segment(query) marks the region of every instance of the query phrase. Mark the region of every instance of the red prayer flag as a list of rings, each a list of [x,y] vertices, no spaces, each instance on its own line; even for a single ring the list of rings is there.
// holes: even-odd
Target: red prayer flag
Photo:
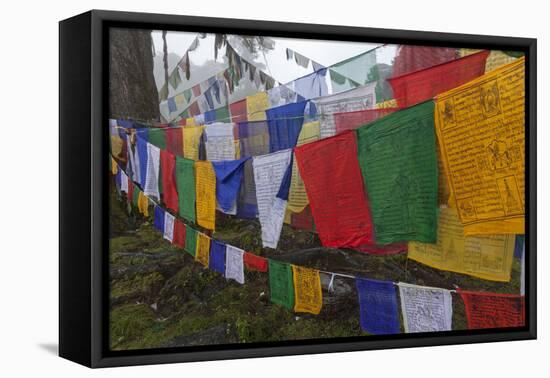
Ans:
[[[192,91],[194,96],[197,97],[201,95],[201,91],[200,84],[198,84],[192,87]]]
[[[390,255],[395,254],[404,253],[408,251],[408,243],[393,243],[386,245],[366,245],[357,247],[356,250],[370,254],[377,255]]]
[[[374,243],[373,224],[357,156],[357,145],[355,133],[350,130],[335,136],[315,142],[303,145],[295,148],[295,155],[300,174],[303,180],[318,234],[323,245],[329,247],[354,247]]]
[[[198,104],[196,101],[192,103],[188,109],[189,115],[194,116],[199,115],[201,112]]]
[[[166,129],[166,147],[167,151],[174,155],[183,156],[183,136],[181,127],[176,127],[174,128],[170,128]]]
[[[399,107],[408,107],[425,101],[431,99],[439,94],[466,83],[484,74],[486,60],[490,52],[485,50],[468,56],[435,66],[388,79],[393,89],[394,95]]]
[[[178,211],[178,196],[176,187],[175,172],[175,156],[167,151],[160,149],[160,156],[161,174],[163,193],[163,201],[167,207],[177,213]]]
[[[247,104],[246,99],[244,99],[239,101],[229,104],[230,113],[232,118],[232,122],[246,122],[247,120]]]
[[[133,200],[133,196],[134,186],[133,181],[128,177],[128,184],[127,199],[131,204]]]
[[[493,328],[520,327],[524,326],[525,322],[525,303],[524,296],[511,294],[501,294],[458,290],[458,292],[464,302],[469,330],[470,329]]]
[[[243,257],[244,263],[247,269],[252,271],[267,272],[268,270],[268,260],[264,258],[249,252],[245,252]]]
[[[393,63],[393,68],[392,75],[395,77],[447,62],[456,59],[458,55],[456,48],[448,48],[424,46],[400,45]]]
[[[291,213],[291,226],[296,229],[299,229],[308,231],[315,232],[315,226],[310,206],[308,205],[301,212],[297,213]]]
[[[186,126],[186,118],[183,118],[179,120],[178,123],[179,126]]]
[[[176,219],[174,223],[173,244],[183,249],[185,246],[186,233],[185,224],[180,220]]]
[[[371,109],[348,112],[336,113],[332,115],[334,119],[336,128],[336,133],[340,133],[347,130],[353,130],[359,127],[370,123],[384,116],[399,110],[399,108],[391,108]]]

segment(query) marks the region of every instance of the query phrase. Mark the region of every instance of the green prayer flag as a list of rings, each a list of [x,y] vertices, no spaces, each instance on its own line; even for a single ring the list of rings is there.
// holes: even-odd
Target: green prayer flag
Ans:
[[[148,134],[148,141],[152,144],[160,149],[165,150],[166,148],[166,132],[164,129],[158,128],[150,128]]]
[[[134,185],[134,187],[132,201],[133,206],[137,208],[138,206],[139,193],[141,192],[141,191],[137,185]]]
[[[434,124],[434,103],[430,101],[391,114],[357,129],[358,157],[370,205],[377,243],[382,244],[403,241],[417,241],[429,243],[436,243],[438,173]]]
[[[182,81],[179,73],[179,69],[176,67],[172,73],[169,79],[169,82],[171,86],[175,89],[178,87],[181,82]]]
[[[194,222],[196,221],[195,205],[195,184],[194,165],[194,161],[176,155],[176,169],[175,167],[176,182],[178,194],[179,215],[189,221]]]
[[[229,121],[230,123],[230,115],[228,106],[224,106],[215,110],[215,117],[216,121]]]
[[[185,250],[188,253],[193,256],[195,256],[196,251],[197,235],[198,231],[190,227],[186,226]]]
[[[185,99],[188,104],[192,96],[192,92],[190,88],[188,89],[187,89],[183,92],[184,96]]]
[[[290,264],[276,261],[268,259],[269,269],[270,294],[271,302],[281,305],[287,309],[292,310],[294,306],[294,290],[292,269]]]

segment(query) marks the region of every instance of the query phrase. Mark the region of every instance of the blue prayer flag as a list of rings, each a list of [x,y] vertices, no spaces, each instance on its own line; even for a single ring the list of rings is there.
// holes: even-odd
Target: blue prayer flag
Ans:
[[[204,113],[204,123],[207,124],[212,123],[216,121],[216,112],[215,110],[211,110]]]
[[[276,152],[281,150],[295,147],[301,130],[304,118],[304,112],[307,101],[303,101],[298,103],[293,103],[273,108],[266,110],[270,142],[270,152]]]
[[[360,324],[363,331],[376,335],[385,334],[394,334],[400,332],[400,326],[397,301],[396,290],[393,282],[356,278],[356,282],[360,311]]]
[[[249,158],[244,158],[237,160],[233,160],[213,162],[212,163],[216,176],[216,193],[217,201],[221,209],[225,212],[229,212],[234,207],[242,179],[244,163]]]
[[[288,201],[290,185],[291,184],[292,172],[294,154],[292,152],[290,162],[288,166],[282,179],[280,187],[276,197],[282,199],[286,201]]]
[[[225,253],[226,247],[223,243],[213,239],[211,239],[210,249],[209,268],[225,276]]]
[[[140,178],[140,183],[142,190],[145,186],[147,174],[147,165],[148,157],[147,153],[148,133],[148,129],[136,129],[137,135],[137,147],[139,160]]]
[[[161,232],[164,233],[164,225],[165,211],[162,207],[158,206],[155,206],[154,211],[154,227]]]
[[[174,96],[170,98],[168,98],[168,104],[169,112],[171,113],[177,111],[177,107]]]

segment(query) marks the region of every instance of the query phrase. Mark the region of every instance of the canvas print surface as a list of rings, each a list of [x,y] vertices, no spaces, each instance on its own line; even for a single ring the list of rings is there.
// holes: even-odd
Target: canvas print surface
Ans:
[[[112,351],[258,343],[419,333],[473,332],[480,329],[525,327],[525,116],[525,57],[519,52],[458,48],[294,39],[259,36],[112,28],[109,32],[109,119],[108,124],[109,164],[104,173],[109,177],[109,346]]]

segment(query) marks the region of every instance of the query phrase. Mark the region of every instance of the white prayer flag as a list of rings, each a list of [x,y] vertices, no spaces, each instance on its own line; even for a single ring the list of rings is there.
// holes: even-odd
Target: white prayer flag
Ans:
[[[128,193],[129,187],[128,181],[128,177],[125,172],[125,171],[121,169],[121,192],[123,192]]]
[[[421,286],[403,283],[398,283],[399,288],[404,322],[405,332],[409,333],[418,332],[429,332],[446,331],[451,330],[452,324],[452,298],[449,290],[437,288]]]
[[[287,149],[261,156],[253,157],[253,166],[259,217],[262,231],[262,243],[264,247],[276,248],[278,243],[286,208],[287,201],[275,199],[279,189],[284,175],[290,163],[292,150]]]
[[[166,239],[171,242],[173,242],[174,226],[175,217],[172,215],[167,211],[165,211],[164,224],[164,231],[163,235],[164,239]]]
[[[205,143],[207,159],[211,161],[235,160],[235,143],[233,131],[234,127],[233,123],[223,123],[218,122],[206,125],[205,129],[206,139],[206,143]]]
[[[139,160],[137,148],[134,149],[136,150],[132,150],[132,145],[130,139],[130,137],[127,137],[127,148],[130,166],[131,166],[132,176],[132,180],[135,182],[140,182],[140,175]]]
[[[144,195],[154,197],[158,200],[160,200],[160,197],[158,185],[159,176],[160,160],[160,149],[152,144],[148,143],[147,146],[147,152],[148,156],[147,163],[147,168],[146,181],[144,191]]]
[[[235,247],[230,245],[226,245],[226,264],[225,277],[228,279],[233,279],[239,283],[244,285],[244,265],[243,260],[244,250]]]

